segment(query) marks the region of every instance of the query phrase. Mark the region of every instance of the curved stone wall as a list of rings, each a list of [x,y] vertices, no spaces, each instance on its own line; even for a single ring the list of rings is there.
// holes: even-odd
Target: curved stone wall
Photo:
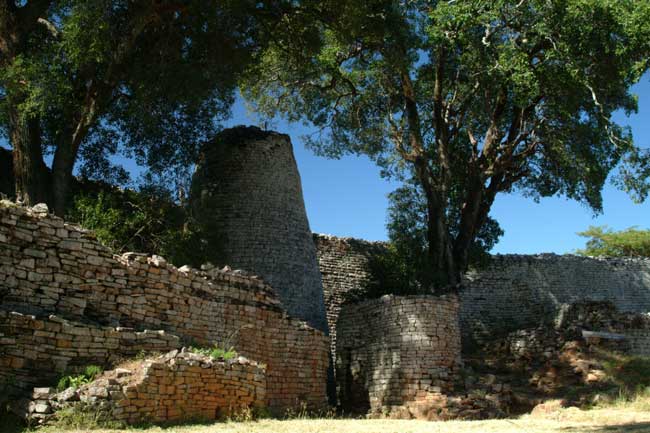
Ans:
[[[380,242],[370,242],[349,238],[340,238],[329,235],[314,233],[313,238],[316,248],[318,263],[322,278],[323,289],[333,360],[336,361],[336,323],[347,292],[364,288],[372,279],[370,265],[373,255],[380,254],[385,245]]]
[[[261,276],[278,291],[281,301],[291,315],[303,319],[315,328],[327,332],[327,326],[321,280],[304,204],[300,179],[289,136],[277,133],[264,131],[258,128],[241,126],[224,131],[203,147],[192,184],[191,201],[195,216],[210,232],[211,242],[218,244],[208,248],[215,253],[209,260],[220,266],[226,265],[251,271]]]
[[[368,412],[372,414],[379,414],[410,403],[427,400],[450,391],[460,365],[461,345],[458,317],[458,300],[454,297],[413,296],[405,297],[385,296],[381,298],[344,306],[341,310],[337,327],[337,390],[341,408],[348,412]]]

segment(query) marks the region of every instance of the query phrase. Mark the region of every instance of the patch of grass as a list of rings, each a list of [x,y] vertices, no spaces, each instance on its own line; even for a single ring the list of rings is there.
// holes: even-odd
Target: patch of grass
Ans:
[[[50,427],[53,431],[68,430],[86,430],[109,429],[121,429],[125,427],[123,423],[113,420],[111,412],[109,409],[84,404],[83,402],[79,402],[71,406],[60,410],[56,414],[56,418]]]
[[[140,350],[131,361],[135,360],[136,361],[143,361],[149,358],[153,358],[158,357],[162,355],[162,352],[158,351],[150,351]]]
[[[213,359],[226,361],[234,358],[238,355],[233,346],[227,349],[225,349],[215,345],[211,347],[190,347],[189,350],[190,352],[200,354],[206,356],[212,357]]]
[[[94,365],[87,365],[81,374],[73,375],[67,375],[60,378],[57,384],[57,391],[62,391],[70,387],[77,388],[83,385],[91,382],[99,375],[104,371],[101,367]]]
[[[555,413],[543,418],[536,418],[528,416],[512,419],[477,421],[456,421],[436,422],[407,420],[328,419],[265,420],[249,422],[237,422],[215,423],[208,425],[186,425],[169,428],[163,427],[153,427],[145,429],[136,429],[118,430],[122,433],[258,433],[333,433],[337,432],[354,433],[521,433],[525,432],[536,433],[637,433],[650,431],[650,413],[639,412],[627,410],[606,410],[582,411],[572,408]],[[60,429],[48,429],[39,433],[63,433]],[[119,431],[101,430],[101,433],[117,433]],[[86,433],[88,430],[78,430],[74,433]]]

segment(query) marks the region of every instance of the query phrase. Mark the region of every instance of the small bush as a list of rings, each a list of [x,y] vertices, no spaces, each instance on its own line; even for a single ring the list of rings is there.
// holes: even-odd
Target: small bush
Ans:
[[[177,266],[188,264],[197,267],[218,255],[220,240],[218,227],[205,227],[197,223],[191,215],[189,208],[174,201],[167,192],[149,188],[142,188],[138,191],[128,189],[122,190],[116,188],[104,187],[97,191],[83,192],[76,195],[66,215],[67,220],[76,222],[85,228],[93,231],[98,240],[118,253],[133,251],[162,255],[171,263]]]
[[[81,374],[75,375],[67,375],[60,378],[57,384],[57,390],[62,391],[70,387],[77,388],[83,385],[91,382],[99,375],[104,371],[101,367],[94,365],[88,365]]]
[[[213,359],[222,360],[226,361],[234,358],[238,355],[233,346],[228,349],[225,349],[215,345],[212,347],[190,347],[190,352],[212,357]]]

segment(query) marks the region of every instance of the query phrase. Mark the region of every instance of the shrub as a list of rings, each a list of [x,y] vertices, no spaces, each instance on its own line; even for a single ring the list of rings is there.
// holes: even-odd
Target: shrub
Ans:
[[[97,191],[83,192],[77,194],[65,218],[78,223],[83,227],[94,232],[98,240],[118,253],[129,251],[134,251],[162,255],[171,263],[180,266],[187,264],[197,267],[206,261],[206,257],[210,257],[208,248],[216,248],[217,242],[213,239],[193,221],[186,207],[174,202],[167,193],[156,190],[146,190],[136,191],[127,189],[123,190],[106,186]],[[210,241],[205,241],[206,236]]]
[[[617,356],[612,358],[604,363],[605,370],[607,374],[616,385],[625,393],[636,393],[640,390],[650,387],[650,357],[632,356]]]
[[[67,375],[60,378],[57,384],[57,390],[62,391],[70,387],[77,388],[83,385],[91,382],[99,375],[104,371],[101,367],[94,365],[88,365],[81,374],[75,375]]]
[[[215,345],[211,347],[191,347],[189,352],[200,354],[206,356],[212,357],[213,359],[222,360],[226,361],[234,358],[238,355],[233,346],[227,349],[225,349]]]
[[[75,404],[57,411],[55,420],[52,426],[58,430],[79,430],[110,429],[120,429],[124,427],[123,423],[114,420],[110,409],[105,407],[99,407],[95,405],[86,404],[82,402],[76,402]]]

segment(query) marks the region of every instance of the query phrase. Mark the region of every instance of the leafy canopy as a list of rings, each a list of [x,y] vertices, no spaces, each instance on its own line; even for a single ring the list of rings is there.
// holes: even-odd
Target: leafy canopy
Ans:
[[[466,171],[471,157],[487,159],[484,170],[487,177],[498,168],[513,172],[516,186],[535,197],[563,194],[602,210],[600,191],[609,172],[632,147],[629,130],[612,122],[611,114],[619,108],[631,113],[637,109],[637,98],[628,91],[649,67],[650,4],[631,0],[495,1],[410,1],[372,0],[365,2],[328,1],[322,5],[324,19],[311,29],[316,35],[298,52],[274,44],[266,51],[252,81],[246,87],[248,97],[264,115],[283,114],[292,120],[307,120],[322,129],[308,141],[320,153],[337,158],[346,153],[365,153],[375,158],[390,175],[405,167],[396,142],[408,149],[408,134],[401,75],[407,73],[414,84],[420,120],[419,125],[427,144],[427,155],[437,171],[435,140],[440,133],[451,135],[449,154],[458,165],[451,172]],[[438,130],[434,122],[435,69],[442,64],[447,69],[442,83],[448,128]],[[512,145],[515,149],[482,149],[495,114],[499,115],[495,126],[501,146]],[[525,127],[519,130],[516,116],[527,108]],[[520,133],[519,141],[508,140],[508,132]],[[441,47],[446,49],[444,58],[439,56]]]
[[[578,254],[588,256],[627,257],[650,257],[650,230],[644,230],[633,227],[619,231],[615,231],[603,226],[599,227],[592,226],[587,230],[578,234],[583,237],[588,238],[585,248],[577,251]]]
[[[8,136],[7,104],[13,103],[7,95],[20,93],[23,97],[18,108],[23,115],[40,118],[44,148],[52,153],[61,145],[81,137],[79,145],[80,173],[89,178],[120,183],[126,179],[126,172],[112,163],[110,157],[119,152],[158,172],[170,166],[180,170],[190,166],[199,142],[213,134],[220,120],[228,116],[238,75],[253,58],[261,44],[260,21],[273,2],[230,0],[207,3],[201,0],[141,2],[122,0],[66,0],[51,3],[42,24],[30,37],[20,55],[0,71],[0,135]]]
[[[426,206],[429,263],[451,280],[468,264],[469,251],[483,226],[489,222],[489,212],[497,193],[517,190],[536,199],[558,194],[580,201],[598,213],[602,208],[601,192],[609,174],[624,158],[631,162],[636,152],[629,129],[615,123],[611,114],[617,110],[636,111],[638,101],[629,91],[648,68],[650,60],[650,3],[631,0],[516,0],[426,1],[369,0],[362,2],[331,0],[321,3],[318,20],[310,25],[308,42],[294,47],[271,43],[244,90],[259,111],[268,116],[280,113],[292,120],[304,120],[316,126],[319,132],[308,137],[308,144],[319,153],[335,158],[348,153],[367,154],[383,168],[383,174],[416,183]],[[621,181],[631,187],[629,175]]]

